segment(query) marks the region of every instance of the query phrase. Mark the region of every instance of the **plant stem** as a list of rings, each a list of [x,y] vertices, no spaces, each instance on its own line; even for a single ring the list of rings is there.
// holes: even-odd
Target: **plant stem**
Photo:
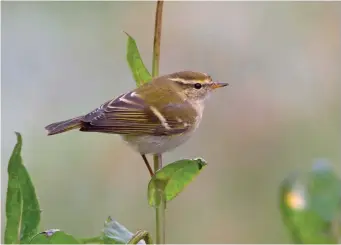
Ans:
[[[152,76],[154,77],[158,76],[159,72],[160,49],[162,20],[163,0],[158,0],[157,2],[155,19],[154,36],[153,53],[152,72]]]
[[[162,19],[163,4],[163,0],[158,0],[157,2],[155,19],[154,36],[153,51],[152,72],[152,76],[155,77],[159,75],[160,48],[161,39]],[[155,208],[156,210],[156,244],[165,244],[165,201],[162,196],[161,205]],[[156,171],[162,168],[162,154],[156,154],[153,156],[154,164],[154,175]]]
[[[143,239],[144,240],[146,244],[153,244],[152,238],[151,238],[150,234],[146,231],[141,230],[137,232],[136,233],[130,240],[129,240],[127,244],[138,244],[139,241]]]
[[[160,194],[158,191],[158,197],[156,198],[161,198],[159,206],[155,207],[156,211],[156,244],[165,244],[165,214],[166,204],[165,200],[163,196],[163,192]],[[162,168],[162,155],[160,154],[156,154],[153,156],[154,164],[154,170],[155,168],[154,175],[156,170]]]

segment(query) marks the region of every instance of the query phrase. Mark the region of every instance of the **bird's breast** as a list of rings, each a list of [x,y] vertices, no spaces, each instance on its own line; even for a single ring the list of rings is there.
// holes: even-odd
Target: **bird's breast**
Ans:
[[[189,129],[181,134],[156,136],[154,135],[140,135],[136,136],[132,135],[122,135],[123,140],[126,142],[138,152],[142,154],[160,154],[172,150],[180,145],[184,143],[189,139],[199,126],[200,122],[201,122],[203,113],[204,107],[203,101],[197,101],[195,102],[190,102],[193,107],[196,111],[196,117],[193,123]]]
[[[194,130],[193,130],[180,134],[169,136],[160,136],[146,135],[136,136],[126,135],[122,135],[123,140],[134,149],[138,152],[142,154],[160,154],[172,150],[182,144],[189,139],[192,134]]]

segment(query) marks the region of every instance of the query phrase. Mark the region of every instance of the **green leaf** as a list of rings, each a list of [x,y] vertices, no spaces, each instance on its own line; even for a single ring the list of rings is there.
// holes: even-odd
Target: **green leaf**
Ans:
[[[147,69],[144,64],[141,57],[135,41],[128,33],[125,34],[128,36],[127,45],[127,53],[126,57],[134,78],[136,82],[137,87],[138,87],[152,80],[152,77]]]
[[[94,237],[88,238],[86,238],[80,239],[80,243],[85,244],[126,244],[121,242],[119,242],[103,235],[102,235]]]
[[[341,221],[341,181],[331,167],[323,162],[318,162],[308,174],[295,174],[285,179],[281,185],[280,194],[280,204],[283,221],[289,230],[295,243],[336,243],[341,241],[340,225]]]
[[[102,235],[98,236],[89,238],[83,238],[79,239],[80,241],[80,243],[85,244],[115,244],[115,242],[110,240],[111,239],[107,239],[108,241],[105,240],[103,236],[104,235]]]
[[[72,236],[64,232],[57,229],[51,229],[40,233],[33,237],[31,241],[30,240],[30,244],[80,244],[80,242]]]
[[[22,144],[22,138],[20,134],[16,132],[17,139],[17,143],[15,146],[9,161],[8,170],[8,182],[6,202],[6,221],[5,236],[4,240],[6,244],[16,243],[16,244],[28,242],[30,238],[38,232],[38,227],[40,220],[40,210],[38,201],[35,192],[35,190],[28,173],[22,162],[21,152]]]
[[[196,159],[185,159],[174,162],[157,171],[150,181],[148,187],[148,199],[149,205],[154,206],[159,206],[162,200],[169,201],[176,197],[199,173],[207,164],[203,159],[198,158]]]

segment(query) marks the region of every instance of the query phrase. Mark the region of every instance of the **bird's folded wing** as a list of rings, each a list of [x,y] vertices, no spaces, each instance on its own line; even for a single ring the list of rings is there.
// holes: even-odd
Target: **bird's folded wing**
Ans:
[[[189,115],[182,112],[184,111],[193,110],[193,108],[188,108],[191,104],[184,103],[180,104],[170,103],[161,108],[157,109],[151,105],[147,105],[144,100],[132,92],[128,92],[130,93],[124,94],[113,100],[107,102],[97,109],[84,116],[83,121],[87,124],[80,130],[85,131],[92,131],[133,135],[173,135],[182,133],[188,130],[191,125]]]

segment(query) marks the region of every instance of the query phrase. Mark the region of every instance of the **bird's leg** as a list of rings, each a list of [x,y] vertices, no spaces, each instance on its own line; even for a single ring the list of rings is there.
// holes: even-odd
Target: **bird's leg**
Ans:
[[[150,174],[152,177],[154,175],[153,171],[148,161],[148,159],[147,159],[145,154],[141,154],[142,157],[146,165],[146,167],[147,167]]]

